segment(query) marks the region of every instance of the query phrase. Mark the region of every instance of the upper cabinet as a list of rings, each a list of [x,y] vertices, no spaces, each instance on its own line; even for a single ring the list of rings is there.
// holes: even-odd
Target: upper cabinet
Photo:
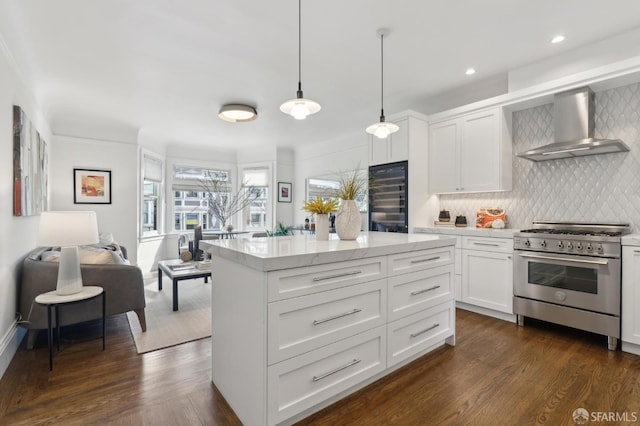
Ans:
[[[511,190],[511,126],[510,113],[496,107],[437,122],[430,125],[428,159],[429,193],[452,193],[506,191]]]
[[[385,139],[380,139],[372,135],[369,138],[369,165],[376,165],[408,160],[409,156],[409,118],[394,120],[389,120],[399,126],[399,130],[389,136]]]

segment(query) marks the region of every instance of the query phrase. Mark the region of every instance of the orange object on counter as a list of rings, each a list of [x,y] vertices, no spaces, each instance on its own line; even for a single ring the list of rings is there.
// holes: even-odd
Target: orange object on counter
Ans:
[[[476,227],[481,228],[492,228],[493,221],[499,219],[506,223],[506,214],[503,208],[493,207],[491,208],[482,208],[477,211],[476,218]]]

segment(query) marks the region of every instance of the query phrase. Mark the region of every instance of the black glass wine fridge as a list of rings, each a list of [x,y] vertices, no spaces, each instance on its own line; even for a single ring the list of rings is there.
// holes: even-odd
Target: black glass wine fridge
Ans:
[[[369,167],[369,231],[408,233],[408,161],[397,162],[379,165]]]

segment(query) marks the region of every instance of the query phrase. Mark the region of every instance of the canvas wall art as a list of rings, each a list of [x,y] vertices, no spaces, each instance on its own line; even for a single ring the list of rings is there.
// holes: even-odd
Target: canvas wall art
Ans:
[[[24,112],[21,107],[14,105],[13,144],[13,160],[14,188],[13,211],[14,216],[25,216],[38,215],[43,211],[48,211],[48,152],[46,143]]]

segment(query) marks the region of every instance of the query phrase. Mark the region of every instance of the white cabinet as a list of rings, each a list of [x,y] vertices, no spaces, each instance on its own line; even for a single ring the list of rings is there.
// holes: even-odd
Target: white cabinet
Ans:
[[[454,193],[503,191],[511,190],[511,152],[510,119],[504,116],[511,114],[497,107],[430,124],[428,161],[429,169],[429,193]]]
[[[463,271],[462,278],[462,302],[481,307],[513,315],[513,277],[512,240],[482,237],[463,237],[462,264]]]
[[[369,165],[376,165],[408,160],[409,156],[409,118],[390,121],[399,126],[399,130],[383,140],[372,135],[369,138]]]
[[[306,260],[286,263],[287,257],[269,270],[255,269],[244,263],[248,256],[216,256],[213,273],[216,279],[212,292],[212,378],[243,424],[270,425],[294,422],[330,401],[335,400],[443,344],[455,345],[455,306],[453,298],[454,249],[450,242],[435,239],[430,245],[411,243],[410,247],[393,246],[374,257],[365,248],[345,251],[343,257],[351,260],[338,261],[333,251],[321,252]],[[314,263],[323,256],[330,257],[331,261]],[[306,254],[307,240],[298,240],[304,248]]]
[[[622,271],[622,311],[621,330],[622,350],[628,352],[640,355],[640,246],[623,246]]]

